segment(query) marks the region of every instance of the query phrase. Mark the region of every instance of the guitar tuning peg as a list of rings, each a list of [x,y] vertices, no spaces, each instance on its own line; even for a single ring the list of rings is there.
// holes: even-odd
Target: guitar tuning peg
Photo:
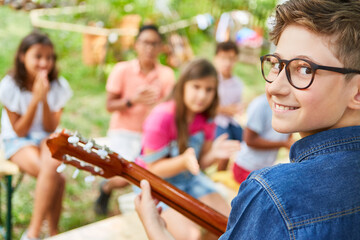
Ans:
[[[84,179],[86,183],[90,183],[94,181],[95,180],[95,176],[91,175],[86,177],[84,178],[86,179]]]
[[[91,139],[84,145],[83,149],[87,152],[90,153],[92,148],[94,145],[94,141],[95,140]]]
[[[105,147],[102,147],[102,149],[98,149],[97,154],[102,158],[100,159],[105,159],[107,157],[108,153],[105,149]]]
[[[108,153],[108,154],[112,154],[113,152],[109,147],[105,145],[104,148]]]
[[[78,143],[80,139],[79,138],[77,135],[78,135],[77,130],[74,135],[73,135],[68,138],[68,142],[72,144],[74,146],[76,146]]]
[[[75,169],[74,174],[73,172],[72,178],[74,179],[78,176],[79,172],[79,169]]]
[[[83,142],[87,142],[88,140],[79,133],[76,131],[76,136],[80,138],[78,139]]]
[[[57,167],[56,171],[59,173],[63,172],[65,170],[66,166],[63,162],[62,164]]]
[[[66,160],[64,161],[71,161],[72,159],[72,157],[68,155],[64,155],[64,157],[62,157]]]

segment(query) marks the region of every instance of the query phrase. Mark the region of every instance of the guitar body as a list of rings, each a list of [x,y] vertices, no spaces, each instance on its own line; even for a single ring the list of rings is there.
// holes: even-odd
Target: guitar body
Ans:
[[[160,200],[214,234],[218,236],[222,235],[226,231],[227,218],[223,215],[184,192],[180,190],[154,174],[132,162],[130,162],[122,158],[116,153],[114,153],[107,149],[80,137],[72,135],[64,131],[52,134],[47,141],[47,144],[53,157],[67,164],[70,164],[78,168],[106,178],[120,176],[139,187],[141,179],[145,179],[150,182],[153,196]],[[89,149],[89,144],[95,145]]]

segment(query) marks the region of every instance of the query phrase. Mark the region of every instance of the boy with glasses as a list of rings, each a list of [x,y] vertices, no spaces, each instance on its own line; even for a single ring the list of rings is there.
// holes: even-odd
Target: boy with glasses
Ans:
[[[275,53],[262,57],[262,69],[266,82],[266,94],[273,113],[272,120],[273,128],[279,132],[286,133],[299,132],[302,138],[291,147],[290,154],[291,163],[278,165],[253,172],[246,181],[241,184],[238,195],[232,202],[232,208],[226,232],[219,239],[360,239],[360,71],[360,2],[356,0],[351,1],[331,0],[291,0],[277,7],[275,27],[270,36],[277,46]],[[142,182],[143,192],[136,200],[137,211],[145,226],[150,239],[156,234],[156,239],[170,239],[156,212],[147,182]]]

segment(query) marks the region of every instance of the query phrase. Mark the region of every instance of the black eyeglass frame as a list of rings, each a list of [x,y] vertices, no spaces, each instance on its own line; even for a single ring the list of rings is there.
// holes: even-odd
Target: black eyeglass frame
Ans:
[[[307,88],[310,87],[314,80],[315,74],[318,69],[335,72],[345,74],[352,74],[350,73],[360,74],[360,70],[351,69],[347,68],[331,67],[329,66],[319,65],[310,61],[310,60],[300,58],[296,58],[289,60],[285,60],[281,59],[276,55],[272,54],[268,54],[260,57],[261,63],[261,69],[263,77],[268,83],[272,83],[274,81],[269,81],[265,76],[263,67],[266,57],[275,57],[279,62],[280,66],[280,70],[278,74],[279,75],[282,70],[283,70],[285,65],[285,71],[287,78],[289,82],[294,88],[302,90]],[[311,80],[307,86],[303,87],[298,87],[294,85],[291,79],[290,71],[288,65],[295,60],[300,60],[305,62],[309,64],[313,71]]]

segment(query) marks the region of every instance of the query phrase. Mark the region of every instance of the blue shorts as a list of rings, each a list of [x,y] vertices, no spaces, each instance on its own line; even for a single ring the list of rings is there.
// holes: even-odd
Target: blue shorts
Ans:
[[[163,179],[167,181],[178,188],[179,189],[187,193],[193,197],[197,199],[198,199],[206,195],[216,192],[215,185],[213,181],[205,175],[201,173],[197,175],[193,175],[189,172],[183,172],[171,178],[165,179]],[[157,205],[162,207],[163,211],[168,210],[169,206],[162,202],[161,202]],[[134,188],[134,192],[138,194],[141,192],[141,189],[137,187],[132,187]]]
[[[5,157],[6,159],[10,159],[14,154],[22,148],[26,146],[39,146],[41,142],[44,138],[43,135],[41,138],[27,136],[25,137],[18,137],[7,139],[3,139],[4,149]]]
[[[225,133],[226,133],[229,135],[228,139],[235,140],[237,140],[242,141],[243,137],[243,130],[241,126],[239,125],[234,125],[230,123],[228,126],[229,127],[224,128],[219,126],[216,127],[215,134],[216,138],[221,135]]]

